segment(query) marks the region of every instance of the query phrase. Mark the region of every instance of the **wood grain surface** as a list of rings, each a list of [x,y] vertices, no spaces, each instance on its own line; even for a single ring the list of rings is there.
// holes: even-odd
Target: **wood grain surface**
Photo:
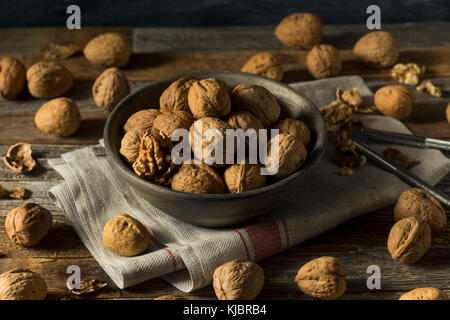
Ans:
[[[182,294],[161,279],[155,279],[124,290],[118,290],[80,241],[61,211],[47,196],[47,190],[63,180],[47,163],[48,159],[57,157],[66,152],[97,142],[101,136],[107,114],[96,107],[91,97],[91,84],[102,70],[92,66],[80,55],[61,61],[74,73],[76,81],[67,96],[75,99],[80,108],[83,120],[81,129],[72,137],[58,138],[41,133],[33,124],[34,113],[45,101],[32,98],[25,90],[18,99],[10,101],[0,100],[0,156],[5,155],[9,145],[19,141],[32,142],[37,165],[31,173],[14,175],[1,161],[0,166],[0,184],[7,189],[21,185],[31,192],[30,201],[37,202],[53,212],[55,223],[49,234],[36,248],[25,248],[12,244],[5,233],[4,228],[0,228],[0,273],[15,267],[26,266],[42,274],[49,288],[49,299],[79,299],[66,289],[66,268],[73,264],[79,265],[85,278],[97,278],[108,283],[108,287],[90,298],[101,299],[146,299],[168,294],[181,294],[190,299],[211,299],[215,297],[211,286],[188,294]],[[273,50],[280,55],[286,70],[285,82],[311,80],[304,63],[306,52],[284,48],[273,36],[271,27],[232,27],[228,28],[153,28],[87,28],[74,32],[56,28],[1,29],[0,57],[11,55],[18,57],[28,66],[42,59],[40,49],[50,42],[75,42],[83,45],[94,35],[111,30],[123,32],[133,43],[134,50],[130,63],[123,69],[131,81],[132,90],[136,90],[151,81],[182,72],[204,69],[223,69],[238,70],[246,59],[259,50]],[[435,286],[450,292],[450,227],[433,237],[432,249],[417,265],[406,265],[393,262],[386,249],[387,234],[394,221],[391,207],[347,222],[330,231],[265,260],[261,263],[266,275],[266,283],[259,299],[310,299],[298,290],[293,280],[299,267],[310,259],[324,255],[333,255],[342,260],[347,270],[348,288],[344,299],[396,299],[404,292],[418,287]],[[450,98],[450,41],[448,35],[439,31],[450,27],[450,23],[421,24],[419,29],[416,24],[394,25],[389,27],[399,38],[402,48],[400,61],[427,65],[427,77],[443,88],[443,98],[436,98],[424,93],[418,93],[414,114],[405,123],[415,134],[450,139],[450,126],[446,120],[444,112]],[[344,59],[344,74],[360,74],[373,91],[384,85],[395,82],[389,77],[389,70],[375,70],[366,68],[356,60],[351,51],[352,44],[363,32],[363,26],[325,26],[325,42],[335,44],[340,48]],[[382,270],[381,290],[369,291],[366,286],[367,266],[377,264]],[[0,199],[0,225],[4,225],[4,216],[23,201],[15,199]],[[437,186],[446,192],[450,193],[450,175]]]

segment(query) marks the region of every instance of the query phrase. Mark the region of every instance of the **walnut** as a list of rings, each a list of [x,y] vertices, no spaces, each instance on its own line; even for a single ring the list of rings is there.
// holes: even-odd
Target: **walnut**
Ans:
[[[294,13],[284,18],[278,25],[275,30],[276,37],[285,45],[291,47],[303,49],[309,49],[321,42],[322,38],[322,23],[319,17],[312,13]]]
[[[198,80],[192,77],[183,77],[174,82],[161,94],[160,99],[160,106],[161,112],[183,111],[190,112],[188,101],[188,94],[190,87]]]
[[[208,78],[193,83],[188,92],[188,102],[190,110],[196,119],[204,117],[215,117],[222,118],[226,116],[230,113],[231,107],[229,92],[229,90],[225,83],[217,79],[212,78]]]
[[[225,189],[224,183],[220,175],[209,166],[203,163],[201,164],[182,164],[179,170],[172,178],[171,187],[173,190],[191,193],[202,194],[219,194],[224,193]]]
[[[241,72],[244,72],[261,75],[265,77],[281,81],[284,73],[283,68],[278,58],[274,53],[268,52],[262,52],[252,56],[244,65],[241,69]]]
[[[448,122],[450,123],[450,103],[449,103],[446,108],[445,112],[447,121]]]
[[[354,172],[351,168],[344,166],[345,167],[341,167],[338,171],[338,175],[343,176],[348,176],[353,174]]]
[[[404,168],[408,168],[415,164],[416,160],[413,158],[403,153],[397,149],[391,147],[387,147],[383,152],[383,156],[387,159],[393,161],[399,165],[399,166]]]
[[[120,155],[121,153],[129,163],[132,164],[135,162],[139,155],[139,151],[142,138],[147,135],[150,130],[149,129],[133,128],[126,133],[121,141]]]
[[[342,62],[340,54],[338,50],[334,46],[322,44],[323,45],[315,45],[309,52],[306,59],[306,64],[309,71],[312,76],[317,79],[326,78],[338,75],[342,68]]]
[[[0,187],[0,198],[6,197],[4,196],[7,194],[7,190],[5,189],[4,188],[1,184]]]
[[[246,111],[252,114],[260,120],[264,127],[269,128],[273,126],[280,116],[281,108],[276,99],[268,90],[261,86],[250,84],[241,84],[234,88],[231,93],[231,100],[234,108],[238,111]]]
[[[80,283],[80,287],[79,289],[75,288],[71,289],[72,294],[81,296],[84,295],[88,295],[97,292],[103,288],[107,286],[107,283],[100,282],[98,279],[93,279],[89,281],[87,280],[82,280]]]
[[[347,90],[341,91],[343,90],[339,88],[336,92],[336,100],[346,104],[350,106],[354,112],[365,113],[370,113],[375,112],[376,108],[365,103],[359,93],[357,88],[353,88],[352,90]]]
[[[310,145],[311,139],[311,134],[309,129],[307,125],[303,121],[295,119],[286,118],[286,119],[279,121],[274,127],[274,129],[278,129],[280,133],[289,134],[300,140],[305,146],[307,149]]]
[[[21,143],[17,143],[13,145],[9,148],[7,153],[5,157],[3,158],[4,162],[13,172],[18,173],[25,173],[31,171],[35,167],[36,163],[32,156],[31,144],[27,143]]]
[[[353,49],[353,51],[366,65],[376,68],[384,68],[392,66],[397,61],[399,54],[399,45],[395,37],[391,33],[384,31],[374,31],[365,35],[358,40]]]
[[[395,64],[391,70],[391,76],[396,80],[403,84],[417,85],[419,82],[419,77],[425,73],[425,66],[420,67],[416,63],[411,63],[405,64],[399,63]]]
[[[169,185],[171,177],[175,169],[175,166],[171,159],[172,142],[163,133],[156,129],[155,128],[142,137],[140,144],[138,157],[133,164],[133,168],[136,174],[141,177],[149,180],[152,182],[162,185]]]
[[[375,104],[378,109],[384,114],[399,120],[403,120],[409,117],[413,111],[415,102],[415,96],[414,92],[407,87],[402,85],[389,85],[381,88],[376,91],[375,96]]]
[[[420,260],[430,247],[431,241],[431,231],[430,227],[427,223],[423,222],[412,216],[397,221],[391,229],[388,239],[387,246],[393,260],[399,261],[405,263],[414,263]]]
[[[264,272],[262,268],[254,262],[238,260],[233,260],[216,268],[213,274],[213,287],[216,295],[219,300],[254,300],[262,290],[265,281]]]
[[[122,99],[127,96],[130,92],[130,87],[127,79],[125,75],[117,68],[109,68],[102,73],[96,80],[92,88],[92,94],[95,102],[97,106],[104,110],[111,112]]]
[[[166,112],[162,113],[156,117],[153,124],[154,128],[158,129],[170,138],[173,132],[177,129],[184,129],[189,130],[194,121],[193,117],[189,112],[181,111],[175,111],[171,112]]]
[[[145,129],[150,129],[153,125],[153,123],[156,117],[161,113],[159,110],[155,109],[145,109],[134,113],[134,114],[129,117],[124,126],[124,131],[127,132],[132,129],[134,128]]]
[[[103,228],[102,239],[103,245],[110,251],[122,256],[126,256],[129,257],[139,255],[148,249],[151,241],[151,237],[144,225],[137,220],[127,214],[121,213],[107,221]]]
[[[414,217],[429,224],[433,232],[438,232],[445,228],[447,224],[446,214],[444,209],[437,199],[426,191],[416,188],[412,188],[403,192],[398,199],[394,211],[395,220],[400,220],[407,217]]]
[[[92,64],[104,67],[124,67],[128,63],[131,52],[131,47],[127,39],[122,35],[118,33],[104,33],[90,40],[86,45],[83,51],[85,56]]]
[[[11,198],[20,199],[25,199],[29,197],[30,192],[23,187],[19,186],[11,189],[10,189],[9,193],[9,197]]]
[[[19,95],[25,85],[25,67],[18,59],[10,57],[6,57],[0,60],[0,97],[7,99],[13,99]]]
[[[39,62],[33,65],[27,70],[26,75],[28,90],[33,97],[40,98],[51,98],[59,96],[65,93],[72,87],[73,81],[72,73],[65,67],[57,62],[48,61],[46,62]]]
[[[434,86],[432,82],[429,80],[424,80],[426,81],[422,81],[416,88],[417,91],[425,91],[430,94],[437,97],[441,97],[442,95],[442,88],[440,87]]]
[[[30,270],[22,268],[15,268],[0,275],[0,300],[44,300],[47,294],[47,287],[45,281],[37,274]]]
[[[300,290],[306,294],[318,299],[327,300],[332,300],[337,299],[343,295],[347,287],[345,276],[345,268],[341,261],[333,257],[324,256],[310,261],[300,268],[296,277],[295,280]]]
[[[248,191],[263,187],[267,184],[267,176],[261,174],[261,166],[258,164],[252,164],[244,163],[242,164],[234,164],[227,168],[224,173],[224,180],[227,188],[230,193],[239,193]]]
[[[37,245],[50,229],[52,225],[52,214],[46,209],[35,203],[24,203],[9,212],[5,221],[5,229],[9,237],[14,243],[25,246],[32,246]]]
[[[59,136],[69,136],[75,133],[79,128],[81,121],[81,117],[77,104],[71,99],[62,97],[60,98],[56,98],[49,101],[42,105],[35,115],[34,121],[37,127],[42,131],[49,134]]]
[[[402,295],[399,299],[400,300],[449,300],[449,298],[447,294],[443,291],[433,287],[426,287],[424,288],[418,288],[410,291]]]
[[[53,60],[60,59],[65,59],[70,57],[81,51],[83,49],[78,45],[73,43],[63,44],[59,44],[51,43],[44,47],[41,51],[45,59]]]
[[[266,166],[271,169],[277,162],[277,160],[273,158],[278,154],[278,172],[273,175],[273,177],[278,178],[283,178],[287,176],[296,171],[302,167],[306,160],[307,155],[307,151],[304,145],[300,139],[296,138],[289,134],[280,133],[269,141],[268,148],[268,163]],[[272,149],[277,147],[273,144],[275,143],[278,138],[278,153],[272,153]]]
[[[257,133],[259,129],[264,129],[264,127],[261,122],[260,120],[250,113],[245,111],[241,111],[237,112],[234,112],[230,113],[230,114],[226,120],[226,121],[229,125],[235,129],[241,129],[245,132],[249,129],[255,129]]]

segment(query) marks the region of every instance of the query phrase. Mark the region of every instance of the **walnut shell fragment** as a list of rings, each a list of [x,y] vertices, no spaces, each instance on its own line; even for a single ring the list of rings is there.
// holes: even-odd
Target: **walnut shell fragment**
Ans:
[[[280,133],[280,134],[271,139],[268,144],[268,154],[267,152],[268,161],[267,168],[272,168],[276,170],[278,168],[277,172],[273,174],[273,178],[283,178],[287,176],[301,168],[305,162],[307,157],[307,151],[300,139],[294,137],[289,134],[284,134]],[[279,159],[275,159],[277,155]],[[278,153],[276,149],[278,146]]]
[[[274,129],[278,129],[280,133],[289,134],[302,142],[307,149],[310,145],[311,139],[311,134],[309,129],[305,122],[297,119],[285,118],[287,119],[282,120],[275,124]]]
[[[36,163],[32,156],[31,144],[22,142],[13,145],[10,147],[6,155],[3,159],[5,164],[16,173],[25,173],[31,171],[35,167]]]
[[[33,65],[27,70],[26,75],[28,90],[33,97],[40,98],[53,98],[61,95],[68,91],[72,87],[73,81],[72,73],[63,65],[52,61],[48,61],[44,62],[39,62]]]
[[[400,48],[396,38],[391,33],[384,31],[373,31],[361,37],[354,46],[353,51],[363,62],[369,66],[376,68],[384,68],[392,66],[398,60]]]
[[[283,68],[276,54],[269,52],[262,52],[252,56],[244,65],[241,69],[241,72],[245,72],[254,74],[258,74],[265,77],[281,81],[284,73]]]
[[[335,47],[331,45],[322,44],[320,45],[315,45],[308,53],[306,60],[306,64],[308,69],[310,73],[314,78],[319,79],[326,78],[338,75],[342,68],[342,60],[339,51]]]
[[[153,125],[153,123],[156,117],[161,113],[159,110],[155,109],[145,109],[136,112],[129,117],[124,126],[124,131],[127,132],[132,129],[134,128],[145,129],[150,129]]]
[[[224,183],[221,177],[214,169],[207,165],[202,163],[203,164],[182,164],[177,173],[172,177],[171,186],[173,190],[190,193],[203,194],[217,194],[224,193],[225,189]]]
[[[125,75],[120,69],[116,68],[109,68],[102,73],[96,80],[92,88],[92,94],[95,102],[98,107],[104,110],[111,112],[122,99],[127,96],[130,92],[130,88],[128,80]]]
[[[45,281],[36,273],[30,270],[21,268],[15,268],[0,275],[0,300],[44,300],[47,294],[47,287]]]
[[[345,268],[341,261],[333,257],[324,256],[310,261],[300,268],[296,277],[295,280],[300,290],[309,295],[315,298],[325,300],[332,300],[337,299],[343,295],[347,287],[345,276]]]
[[[44,132],[52,135],[65,137],[74,134],[78,129],[81,123],[81,116],[78,107],[72,99],[61,97],[50,100],[41,106],[35,115],[34,121],[37,127]]]
[[[234,164],[227,168],[224,173],[224,177],[225,183],[227,188],[230,193],[239,193],[252,190],[266,186],[267,176],[261,174],[261,166],[258,164],[252,164],[244,163],[242,164]]]
[[[19,186],[17,187],[15,187],[9,190],[9,197],[12,198],[21,199],[25,199],[29,197],[30,192],[23,187]]]
[[[439,289],[432,287],[428,287],[424,288],[418,288],[410,291],[402,295],[399,299],[400,300],[449,300],[449,298],[447,294],[443,291]]]
[[[188,95],[190,87],[198,80],[192,77],[183,77],[172,83],[168,88],[164,90],[160,97],[160,108],[161,112],[183,111],[190,112],[188,101]]]
[[[124,67],[128,63],[131,53],[131,46],[127,39],[122,34],[113,32],[99,35],[89,41],[86,45],[83,51],[86,58],[94,65],[105,67]]]
[[[78,296],[89,295],[97,292],[108,285],[109,284],[101,282],[97,279],[93,279],[89,281],[87,280],[82,280],[80,283],[80,287],[79,289],[75,288],[71,289],[71,293]]]
[[[291,47],[303,49],[309,49],[321,42],[322,38],[322,23],[320,19],[316,14],[310,13],[294,13],[284,18],[278,25],[275,30],[276,37],[285,45]]]
[[[25,85],[25,68],[23,64],[17,59],[12,57],[6,57],[0,60],[0,97],[7,99],[13,99],[19,95]]]
[[[207,78],[193,83],[188,92],[188,102],[190,110],[196,119],[207,117],[212,117],[223,118],[229,114],[231,109],[231,105],[228,86],[223,82],[214,78]]]
[[[262,268],[254,262],[238,260],[233,260],[222,265],[215,269],[213,276],[213,287],[216,295],[219,300],[252,300],[256,298],[262,289],[265,281],[264,272]]]
[[[416,162],[415,158],[410,157],[399,150],[395,148],[389,147],[383,151],[383,155],[386,159],[391,160],[398,164],[399,166],[404,168],[408,168],[415,164]]]

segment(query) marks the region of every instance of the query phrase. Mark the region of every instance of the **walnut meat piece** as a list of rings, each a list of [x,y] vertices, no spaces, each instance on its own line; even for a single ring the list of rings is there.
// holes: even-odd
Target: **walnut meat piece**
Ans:
[[[182,129],[189,130],[194,121],[193,117],[189,112],[181,111],[174,111],[172,112],[166,112],[162,113],[155,118],[153,125],[154,127],[164,133],[167,137],[171,137],[173,132],[178,129]]]
[[[229,90],[225,83],[215,78],[207,78],[193,83],[188,92],[188,102],[190,110],[196,119],[204,117],[215,117],[222,118],[228,115],[231,109],[231,103],[230,101]]]
[[[309,49],[321,42],[322,38],[322,23],[319,17],[312,13],[294,13],[284,18],[275,29],[275,35],[284,45],[291,47],[303,49]]]
[[[309,71],[312,76],[317,79],[326,78],[338,75],[342,68],[342,62],[340,54],[338,50],[334,46],[322,44],[323,45],[317,45],[312,48],[307,55],[306,64]]]
[[[234,164],[227,168],[224,173],[224,177],[225,183],[227,188],[230,193],[239,193],[248,191],[260,188],[265,186],[267,182],[267,176],[261,174],[261,166],[258,164],[252,164],[245,163],[241,164]]]
[[[124,73],[117,68],[111,68],[104,71],[96,80],[92,88],[92,94],[95,102],[98,107],[104,110],[108,111],[112,111],[120,101],[130,93],[130,88],[129,83]]]
[[[288,134],[283,134],[281,133],[270,140],[268,146],[268,163],[265,167],[271,168],[278,167],[278,172],[274,173],[272,177],[279,178],[283,178],[291,174],[301,168],[305,162],[307,157],[307,151],[303,143],[298,139]],[[277,145],[275,144],[278,139],[278,152],[275,152]],[[278,160],[279,161],[274,157],[278,156]]]
[[[137,220],[127,214],[121,213],[109,220],[104,226],[102,236],[103,245],[110,251],[122,256],[126,256],[129,257],[139,255],[148,249],[151,241],[151,237],[144,225]]]
[[[447,294],[443,291],[433,287],[427,287],[425,288],[418,288],[410,291],[402,295],[399,299],[400,300],[449,300],[449,298]]]
[[[252,56],[244,65],[241,69],[242,72],[244,72],[261,75],[265,77],[281,81],[284,73],[283,68],[278,58],[274,53],[268,52],[262,52]]]
[[[13,99],[19,95],[25,85],[25,68],[23,64],[17,59],[12,57],[6,57],[0,60],[0,97],[7,99]]]
[[[431,241],[431,230],[428,224],[419,220],[414,217],[409,217],[397,221],[391,229],[388,239],[387,246],[393,260],[399,261],[405,263],[414,263],[420,260],[430,247]]]
[[[407,84],[416,85],[419,83],[419,77],[425,73],[425,66],[420,67],[414,63],[410,63],[406,64],[398,63],[393,66],[391,70],[391,76],[396,80],[403,84]]]
[[[397,221],[408,217],[414,217],[429,224],[433,232],[438,232],[445,228],[447,224],[446,214],[444,209],[437,199],[432,195],[421,189],[413,188],[414,189],[409,189],[403,192],[398,199],[394,209],[394,216]]]
[[[183,77],[174,82],[161,94],[160,101],[160,106],[161,112],[183,111],[190,112],[188,101],[188,95],[190,87],[198,80],[192,77]]]
[[[300,120],[287,118],[278,122],[274,127],[274,129],[278,129],[280,133],[289,134],[302,142],[307,149],[310,145],[311,139],[311,134],[309,129],[305,122]]]
[[[94,65],[105,67],[124,67],[128,63],[131,53],[131,46],[127,39],[122,35],[118,33],[104,33],[90,40],[86,45],[83,51],[86,58]]]
[[[241,84],[234,88],[231,93],[231,100],[234,108],[238,111],[246,111],[252,114],[260,120],[264,127],[269,128],[278,120],[281,112],[281,108],[276,99],[268,90],[261,86],[250,84]]]
[[[171,187],[173,190],[198,194],[219,194],[224,193],[225,189],[224,182],[218,173],[214,171],[214,169],[207,165],[202,163],[203,164],[182,164],[179,170],[172,178]]]
[[[241,111],[237,112],[234,112],[230,113],[230,114],[226,120],[226,121],[229,125],[235,129],[241,129],[245,132],[249,129],[254,129],[257,131],[260,129],[264,129],[264,127],[261,122],[260,120],[250,113],[245,111]]]
[[[26,75],[28,90],[33,97],[40,98],[51,98],[59,96],[65,93],[72,87],[73,81],[73,77],[70,71],[62,65],[56,62],[46,61],[48,62],[39,62],[33,65],[27,70]]]
[[[50,100],[43,105],[42,105],[35,115],[34,121],[37,127],[42,131],[49,134],[63,137],[73,135],[78,129],[81,122],[81,116],[78,107],[74,101],[68,98],[63,97]]]
[[[148,129],[135,128],[128,131],[124,136],[121,141],[121,147],[119,153],[124,156],[128,163],[133,164],[137,159],[139,155],[139,151],[142,138],[147,135],[150,130]]]
[[[377,90],[375,94],[375,104],[378,109],[384,114],[399,120],[403,120],[408,118],[412,113],[414,108],[415,100],[415,93],[405,86],[401,85],[388,85]]]
[[[318,299],[327,300],[332,300],[337,299],[343,295],[347,287],[345,276],[345,268],[341,261],[333,257],[324,256],[310,261],[300,268],[296,277],[295,280],[300,290],[306,294]]]
[[[397,61],[399,54],[399,45],[395,37],[391,33],[384,31],[374,31],[365,35],[358,40],[353,49],[353,51],[366,65],[376,68],[384,68],[392,66]]]
[[[254,262],[237,260],[233,260],[220,266],[214,271],[213,278],[213,287],[217,297],[220,300],[252,300],[256,298],[262,289],[264,284],[264,273],[261,267]]]
[[[153,125],[153,123],[156,117],[162,113],[159,110],[155,109],[145,109],[136,112],[132,115],[129,117],[124,126],[124,131],[127,132],[132,129],[136,128],[143,129],[150,129]]]
[[[440,87],[435,86],[430,80],[425,80],[421,82],[416,88],[417,91],[425,91],[430,94],[437,97],[441,97],[442,95],[442,88]]]
[[[0,300],[44,300],[47,294],[47,287],[45,281],[37,274],[30,270],[21,268],[15,268],[0,275]]]
[[[31,171],[35,167],[36,163],[32,156],[31,144],[27,143],[18,143],[13,145],[9,148],[7,153],[5,157],[3,158],[4,162],[13,172],[18,173],[25,173]]]
[[[24,203],[9,212],[5,221],[5,229],[9,237],[14,243],[25,246],[32,246],[37,245],[48,232],[52,225],[52,214],[46,209],[35,203]]]

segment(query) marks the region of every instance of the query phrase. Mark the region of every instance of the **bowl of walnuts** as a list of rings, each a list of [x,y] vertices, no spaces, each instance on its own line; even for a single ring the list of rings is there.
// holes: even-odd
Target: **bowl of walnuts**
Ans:
[[[313,167],[318,164],[325,151],[327,138],[324,122],[317,108],[307,99],[298,94],[286,84],[257,75],[231,71],[212,70],[185,74],[153,82],[129,95],[120,102],[107,119],[104,131],[104,143],[109,162],[114,170],[131,186],[135,193],[166,213],[185,222],[208,227],[221,227],[235,224],[267,212],[279,205],[285,197],[302,187]]]

